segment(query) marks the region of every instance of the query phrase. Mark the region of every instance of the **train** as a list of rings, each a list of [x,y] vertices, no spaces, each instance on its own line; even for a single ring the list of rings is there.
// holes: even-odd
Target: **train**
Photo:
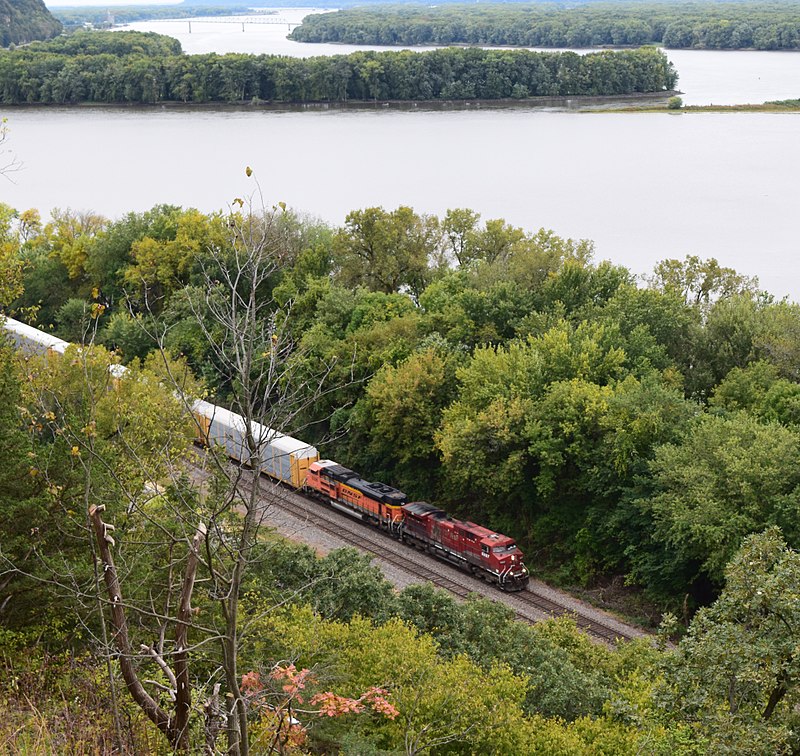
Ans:
[[[521,551],[513,539],[477,524],[456,519],[440,508],[423,501],[410,502],[405,493],[385,483],[365,480],[356,472],[332,460],[320,458],[318,450],[312,445],[257,423],[251,423],[251,431],[261,447],[261,468],[265,474],[323,503],[384,531],[387,535],[426,552],[506,591],[524,590],[529,581],[529,573]],[[243,417],[224,408],[203,400],[193,400],[190,406],[195,420],[198,444],[223,447],[228,456],[239,463],[246,462],[249,456],[245,442],[245,421]],[[12,318],[5,318],[4,327],[14,343],[23,353],[64,355],[69,343]],[[115,364],[108,368],[113,383],[121,380],[128,371],[124,366]]]

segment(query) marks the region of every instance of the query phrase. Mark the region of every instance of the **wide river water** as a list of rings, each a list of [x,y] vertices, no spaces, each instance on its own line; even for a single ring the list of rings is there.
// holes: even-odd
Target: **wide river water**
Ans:
[[[0,183],[0,200],[20,209],[37,206],[45,215],[55,207],[97,211],[112,218],[164,202],[213,211],[260,190],[266,205],[283,201],[298,210],[339,225],[353,208],[407,204],[422,212],[442,214],[449,207],[471,207],[486,219],[499,217],[530,230],[545,226],[564,236],[594,239],[598,259],[608,259],[645,274],[661,259],[692,254],[712,258],[758,278],[767,291],[800,301],[800,250],[797,231],[800,165],[800,116],[793,114],[743,113],[617,114],[528,107],[478,107],[474,105],[455,109],[413,108],[312,109],[62,108],[5,110],[11,129],[8,144],[24,166]],[[800,96],[800,53],[670,51],[688,101],[751,102]],[[248,51],[286,53],[285,26],[209,24],[181,21],[134,25],[179,37],[187,52],[228,51],[247,41]],[[295,54],[329,53],[332,46],[300,45]],[[281,10],[280,18],[306,12]],[[245,166],[254,168],[254,178],[245,177]]]

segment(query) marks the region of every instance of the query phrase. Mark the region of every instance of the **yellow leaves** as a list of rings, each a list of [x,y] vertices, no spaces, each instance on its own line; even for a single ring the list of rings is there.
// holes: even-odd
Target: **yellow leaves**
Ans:
[[[247,166],[245,170],[246,175],[248,178],[252,176],[253,172],[250,166]]]
[[[80,430],[86,436],[90,438],[94,438],[97,436],[96,427],[96,422],[93,420]]]
[[[238,197],[233,200],[232,204],[238,204],[239,208],[243,208],[244,204],[244,200],[242,198]]]
[[[17,252],[16,245],[10,243],[8,244],[0,244],[0,301],[6,302],[10,302],[21,294],[22,290],[22,264]]]
[[[34,478],[38,476],[40,472],[37,468],[33,466],[29,468],[29,473],[30,477]]]
[[[60,260],[67,268],[70,278],[76,278],[84,273],[90,247],[97,236],[103,231],[108,221],[101,216],[88,213],[78,213],[71,211],[63,211],[54,210],[52,214],[52,221],[45,227],[45,233],[49,239],[52,251],[52,256]]]
[[[79,457],[80,455],[80,450],[78,446],[72,446],[70,454],[74,457]]]
[[[106,306],[99,303],[93,303],[90,308],[90,314],[91,318],[95,320],[99,318],[106,310]]]
[[[124,278],[130,287],[142,287],[161,286],[166,293],[188,282],[188,275],[196,261],[210,249],[224,246],[227,236],[227,228],[218,215],[206,215],[194,209],[184,211],[176,211],[169,216],[170,225],[174,227],[174,238],[167,234],[154,238],[149,236],[141,238],[131,245],[131,254],[135,262],[125,270]],[[238,197],[234,204],[244,202]]]

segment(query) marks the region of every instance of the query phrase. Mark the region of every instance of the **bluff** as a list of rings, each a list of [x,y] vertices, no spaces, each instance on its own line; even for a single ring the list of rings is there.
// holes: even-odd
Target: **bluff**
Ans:
[[[0,46],[7,47],[12,44],[23,44],[31,41],[48,39],[59,34],[62,29],[61,23],[53,17],[44,4],[43,0],[0,0]]]

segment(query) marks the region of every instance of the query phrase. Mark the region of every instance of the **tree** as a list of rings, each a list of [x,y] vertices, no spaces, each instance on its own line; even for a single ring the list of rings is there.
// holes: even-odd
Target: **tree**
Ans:
[[[666,661],[665,680],[659,692],[660,706],[672,716],[690,724],[697,733],[708,738],[708,752],[736,752],[745,744],[749,753],[778,753],[794,751],[798,748],[798,715],[796,707],[800,696],[800,660],[797,653],[797,639],[800,632],[800,604],[796,587],[800,584],[800,554],[788,547],[778,528],[773,527],[746,538],[725,570],[725,587],[714,604],[699,611],[692,622],[686,636]]]
[[[281,271],[291,263],[291,251],[286,248],[282,234],[283,207],[255,213],[249,204],[246,212],[229,214],[226,244],[209,246],[200,262],[201,298],[191,297],[187,300],[218,372],[223,376],[228,394],[228,406],[243,419],[240,466],[231,465],[226,453],[208,457],[222,484],[206,515],[202,567],[209,576],[212,600],[218,606],[216,637],[220,646],[219,670],[225,691],[228,747],[230,754],[245,756],[249,753],[248,700],[242,688],[239,665],[242,625],[239,607],[247,576],[255,560],[263,556],[256,547],[270,501],[286,494],[278,483],[267,483],[261,475],[267,456],[266,450],[278,434],[295,429],[295,421],[322,392],[326,375],[320,371],[308,379],[301,371],[302,361],[290,361],[299,344],[292,317],[292,301],[275,300],[274,289]],[[166,358],[163,324],[156,319],[150,322],[162,356]],[[187,397],[178,375],[172,375],[174,387]]]
[[[680,294],[688,301],[697,305],[702,304],[706,305],[717,299],[730,297],[734,295],[748,292],[753,294],[757,289],[757,280],[737,273],[734,269],[721,266],[715,258],[704,260],[689,254],[683,261],[672,259],[664,260],[657,265],[649,284],[655,288]]]
[[[140,650],[152,656],[168,681],[168,686],[156,685],[168,692],[174,704],[174,713],[167,712],[143,686],[132,660],[134,655],[128,630],[124,598],[117,569],[111,551],[115,539],[110,534],[115,528],[101,519],[105,505],[90,505],[88,512],[98,549],[104,582],[107,590],[113,633],[113,644],[118,653],[124,681],[131,696],[149,718],[162,732],[173,749],[178,752],[189,752],[189,721],[192,703],[188,658],[188,633],[191,622],[191,601],[199,559],[199,549],[206,534],[205,526],[201,523],[191,542],[175,618],[175,634],[173,664],[169,665],[164,658],[163,649],[143,644]]]
[[[23,267],[19,255],[20,240],[14,229],[17,213],[10,206],[0,203],[0,307],[6,306],[18,297],[22,292]]]
[[[170,390],[163,386],[154,371],[135,367],[124,374],[108,372],[113,357],[100,347],[71,347],[63,354],[29,359],[25,365],[26,380],[17,423],[24,421],[28,430],[28,476],[41,492],[34,508],[21,497],[4,513],[3,562],[6,620],[28,624],[39,615],[45,642],[52,642],[65,615],[75,620],[70,624],[88,637],[105,656],[111,685],[111,705],[120,742],[122,729],[112,659],[118,659],[126,686],[145,714],[158,726],[174,749],[188,751],[188,714],[192,697],[184,662],[189,649],[190,601],[195,568],[190,565],[184,580],[174,578],[183,532],[152,512],[159,485],[184,459],[190,443],[188,418]],[[141,668],[148,662],[166,675],[166,681],[141,679]],[[175,714],[168,714],[158,700],[164,690],[174,696]],[[29,550],[23,555],[18,548],[20,526],[28,533]],[[168,568],[157,576],[152,564],[169,555]],[[152,561],[141,559],[140,536],[149,545]],[[114,528],[125,535],[113,558]],[[174,646],[165,640],[169,626],[176,627]],[[39,607],[30,607],[30,595],[44,599]],[[113,522],[99,519],[102,511],[108,511]],[[181,595],[179,610],[172,604],[175,595]],[[134,644],[133,633],[149,642]],[[137,615],[134,623],[126,620],[129,613]],[[47,612],[64,612],[58,619]],[[123,574],[126,589],[119,587]]]
[[[653,518],[652,539],[665,545],[671,555],[672,566],[661,565],[660,574],[665,577],[676,567],[685,572],[689,580],[706,579],[714,586],[721,586],[725,568],[745,537],[771,524],[780,525],[792,544],[800,542],[796,519],[800,508],[800,477],[793,462],[800,451],[800,437],[791,430],[775,423],[763,423],[741,412],[727,417],[701,416],[692,424],[681,442],[666,444],[657,449],[651,467],[654,489],[651,496],[640,501],[639,506]]]
[[[86,268],[90,245],[95,237],[107,226],[108,221],[101,216],[87,212],[63,211],[55,208],[51,215],[52,221],[45,227],[45,234],[49,237],[51,254],[65,265],[71,279],[76,279],[84,275]]]
[[[375,291],[390,293],[406,290],[417,296],[425,286],[428,270],[428,260],[437,248],[439,239],[438,221],[435,217],[419,216],[409,207],[402,206],[390,213],[378,207],[352,212],[346,217],[345,227],[334,237],[334,255],[340,269],[338,278],[347,286],[363,285]]]
[[[258,623],[259,632],[252,636],[253,654],[258,657],[292,659],[296,667],[314,670],[335,670],[335,677],[330,678],[331,692],[353,698],[374,686],[387,689],[392,703],[400,713],[396,718],[358,719],[342,723],[332,720],[314,724],[308,734],[323,743],[336,742],[344,737],[343,725],[349,737],[359,736],[372,747],[356,751],[371,753],[375,748],[414,755],[436,750],[466,748],[481,752],[526,753],[521,741],[523,718],[521,706],[525,688],[524,678],[511,672],[504,664],[489,664],[484,670],[461,654],[447,661],[438,655],[435,641],[428,635],[420,634],[399,619],[391,619],[381,626],[358,616],[346,623],[326,621],[308,610],[296,610],[290,613],[261,614]]]
[[[5,430],[0,439],[0,496],[0,529],[3,557],[19,567],[28,567],[36,558],[36,549],[41,543],[35,536],[38,522],[47,516],[46,496],[43,491],[45,487],[41,479],[30,473],[32,467],[26,435],[20,426],[19,409],[21,398],[20,375],[13,351],[4,338],[0,338],[0,422]],[[16,581],[17,575],[0,568],[0,620],[5,628],[22,625],[27,612],[40,596],[29,582]],[[31,602],[31,592],[35,596]]]
[[[440,424],[442,412],[454,396],[454,362],[442,356],[433,348],[413,354],[397,367],[389,365],[380,370],[369,383],[365,396],[350,432],[361,432],[369,437],[368,451],[379,468],[388,472],[393,469],[393,478],[410,494],[432,490],[431,480],[437,472],[438,464],[434,439]]]
[[[141,302],[143,307],[154,311],[158,309],[161,300],[190,282],[192,273],[196,272],[207,249],[224,245],[226,241],[225,220],[219,215],[206,216],[194,209],[176,212],[170,222],[174,228],[167,238],[146,236],[133,242],[130,249],[131,263],[126,269],[123,278],[128,290],[128,296],[132,302]]]
[[[231,213],[225,238],[212,237],[203,253],[191,255],[200,282],[187,299],[190,314],[227,391],[229,406],[245,419],[241,466],[231,464],[225,453],[209,450],[202,492],[186,478],[191,403],[201,394],[182,363],[173,362],[164,343],[170,324],[156,312],[143,312],[135,321],[161,349],[123,375],[108,372],[114,360],[104,349],[88,346],[96,335],[97,321],[90,312],[85,349],[70,348],[64,358],[43,359],[27,396],[29,422],[44,450],[37,476],[46,481],[55,511],[65,510],[67,517],[48,519],[48,531],[55,530],[72,550],[62,551],[59,544],[40,560],[41,572],[8,562],[15,574],[30,580],[55,581],[110,660],[119,658],[125,684],[135,701],[162,732],[173,750],[189,750],[191,699],[197,691],[198,664],[209,670],[210,701],[222,700],[230,753],[248,754],[248,700],[241,687],[238,657],[244,625],[238,607],[253,565],[266,554],[257,547],[269,498],[283,495],[281,487],[261,481],[265,447],[280,432],[288,429],[320,392],[324,376],[309,380],[289,358],[297,346],[291,300],[277,300],[272,293],[295,252],[287,243],[280,207],[263,213]],[[204,609],[204,621],[197,621],[191,596],[195,573],[202,578],[204,590],[195,600]],[[85,553],[99,553],[98,573],[86,572]],[[214,703],[207,719],[207,732],[215,731]],[[143,669],[150,665],[158,672],[145,680]],[[63,578],[54,577],[60,559]]]
[[[474,250],[476,231],[480,215],[469,209],[458,208],[447,210],[445,217],[442,222],[442,230],[450,247],[450,251],[459,266],[467,266],[475,257],[475,250]]]

